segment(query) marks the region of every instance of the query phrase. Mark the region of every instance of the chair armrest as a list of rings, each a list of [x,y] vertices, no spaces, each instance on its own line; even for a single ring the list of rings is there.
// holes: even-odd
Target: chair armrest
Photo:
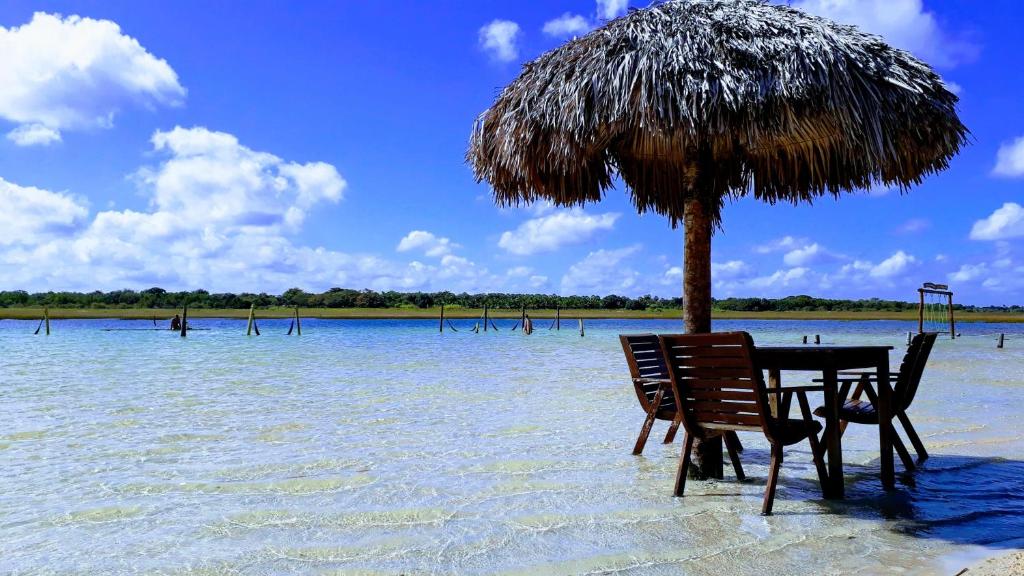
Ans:
[[[774,388],[770,387],[765,390],[769,394],[791,393],[796,392],[825,392],[826,388],[823,386],[787,386],[779,388]]]

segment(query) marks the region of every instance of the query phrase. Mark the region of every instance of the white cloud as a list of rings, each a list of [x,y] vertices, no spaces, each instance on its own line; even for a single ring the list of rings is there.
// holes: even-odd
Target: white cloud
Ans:
[[[584,242],[588,240],[598,231],[611,230],[620,215],[616,213],[608,213],[597,215],[590,215],[579,209],[570,209],[551,213],[525,221],[515,230],[503,232],[499,239],[498,246],[510,253],[517,255],[526,255],[555,250],[563,246]]]
[[[783,258],[784,263],[788,266],[795,267],[799,267],[819,261],[827,255],[825,251],[819,244],[815,243],[803,247],[797,248],[785,254]]]
[[[614,250],[601,249],[590,253],[582,260],[570,266],[561,279],[561,293],[567,295],[606,294],[633,295],[639,292],[638,282],[640,274],[627,265],[628,259],[641,250],[638,244],[630,247]]]
[[[531,267],[523,266],[517,266],[507,270],[506,275],[510,277],[515,278],[528,277],[533,273],[533,269]]]
[[[804,267],[797,267],[786,270],[779,270],[769,276],[764,276],[751,279],[745,284],[750,288],[765,290],[791,289],[795,287],[801,287],[807,285],[807,280],[810,270]]]
[[[460,291],[488,291],[502,288],[505,279],[463,257],[444,253],[436,263],[398,262],[370,254],[354,254],[295,244],[307,211],[341,199],[346,184],[334,166],[317,162],[297,163],[245,147],[232,135],[200,128],[178,129],[153,134],[154,153],[164,158],[156,165],[139,170],[135,179],[150,202],[147,210],[103,210],[89,219],[88,208],[67,194],[19,186],[0,180],[0,231],[0,277],[8,285],[26,289],[67,289],[80,290],[142,288],[158,285],[173,289],[201,287],[215,291],[281,291],[296,285],[316,291],[336,286],[382,290],[446,289]]]
[[[579,35],[585,33],[590,30],[591,26],[585,17],[567,12],[557,18],[546,22],[543,27],[543,33],[549,36],[561,38]]]
[[[8,246],[16,244],[31,245],[37,244],[52,238],[70,234],[83,224],[88,214],[88,208],[81,202],[63,193],[53,192],[33,187],[23,187],[0,178],[0,231],[0,246]]]
[[[397,247],[397,251],[401,252],[405,252],[413,250],[422,250],[425,255],[431,257],[442,257],[451,253],[452,249],[460,247],[448,238],[437,236],[427,231],[418,230],[414,230],[401,239]]]
[[[968,282],[985,275],[988,273],[988,266],[982,263],[980,264],[964,264],[955,272],[948,275],[948,279],[952,282]]]
[[[928,219],[920,218],[912,218],[898,226],[894,231],[898,234],[915,234],[924,231],[931,227],[931,223]]]
[[[1002,240],[1024,236],[1024,207],[1016,203],[1008,202],[993,212],[990,216],[974,223],[970,233],[970,238],[974,240]]]
[[[110,21],[70,16],[66,17],[38,12],[30,22],[19,27],[0,28],[0,118],[23,126],[9,133],[8,138],[20,145],[48,144],[57,140],[61,130],[110,127],[118,110],[127,105],[150,107],[157,105],[175,105],[182,102],[186,93],[173,69],[163,60],[152,55],[135,39],[122,33],[118,25]]]
[[[940,28],[934,13],[925,10],[921,0],[799,0],[791,6],[843,23],[855,25],[864,31],[880,35],[890,44],[909,51],[935,65],[948,67],[975,58],[978,48],[972,44],[952,36]]]
[[[518,58],[518,39],[520,35],[520,26],[515,22],[507,20],[496,19],[479,29],[479,42],[482,48],[498,61],[509,62]]]
[[[744,262],[739,260],[733,260],[723,263],[718,263],[712,262],[711,269],[713,281],[720,280],[729,280],[748,276],[753,272],[750,266]]]
[[[202,229],[214,225],[225,228],[278,229],[295,230],[301,226],[308,210],[320,201],[339,202],[347,183],[332,165],[319,162],[301,164],[284,161],[269,153],[254,151],[240,144],[233,135],[197,127],[188,129],[177,127],[170,131],[157,131],[151,138],[154,150],[170,157],[157,167],[141,169],[135,176],[151,196],[151,204],[157,213],[174,215],[173,229]]]
[[[1014,178],[1024,176],[1024,137],[1020,137],[1010,143],[1005,143],[1001,145],[997,153],[997,161],[992,173],[997,176],[1010,177]]]
[[[766,254],[775,252],[788,251],[802,247],[807,245],[808,241],[802,238],[798,238],[791,236],[787,236],[759,245],[754,248],[755,253]]]
[[[613,19],[625,13],[628,6],[628,0],[596,0],[597,8],[597,13],[599,17],[608,20]]]
[[[891,278],[901,274],[918,261],[915,257],[900,250],[870,269],[869,275],[876,278]]]
[[[31,123],[18,126],[6,134],[7,139],[19,146],[29,146],[40,145],[45,146],[62,140],[60,132],[54,129],[38,123]]]

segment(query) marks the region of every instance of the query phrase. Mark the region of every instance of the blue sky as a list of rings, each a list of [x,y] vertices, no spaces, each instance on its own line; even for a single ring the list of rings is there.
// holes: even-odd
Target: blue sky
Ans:
[[[320,291],[333,286],[407,290],[525,291],[678,295],[682,234],[657,215],[636,216],[622,187],[581,211],[540,206],[501,210],[492,204],[486,184],[476,184],[463,159],[473,120],[516,75],[522,64],[625,9],[622,0],[556,2],[439,2],[249,3],[7,2],[0,6],[0,285],[0,289],[73,290],[162,287],[279,292],[291,286]],[[904,195],[884,189],[798,207],[741,200],[728,205],[713,250],[715,295],[913,298],[922,281],[949,282],[964,303],[1024,303],[1024,111],[1018,35],[1024,16],[1016,0],[793,0],[792,5],[861,26],[926,59],[961,94],[960,113],[974,140],[949,170]]]

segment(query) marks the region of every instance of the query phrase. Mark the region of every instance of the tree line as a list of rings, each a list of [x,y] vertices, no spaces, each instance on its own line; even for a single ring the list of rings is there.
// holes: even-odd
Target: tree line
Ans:
[[[179,308],[187,303],[191,308],[244,309],[254,304],[259,308],[289,306],[308,308],[429,308],[441,305],[480,309],[485,305],[497,309],[550,309],[623,310],[669,310],[682,308],[682,298],[668,298],[646,295],[635,298],[617,295],[565,296],[550,294],[469,293],[376,291],[333,288],[321,293],[310,293],[298,288],[292,288],[279,295],[244,293],[213,293],[203,290],[173,292],[156,287],[140,291],[128,290],[81,292],[54,292],[0,291],[0,307],[49,307],[78,309],[97,308],[125,309],[132,308]],[[754,311],[777,312],[802,311],[909,311],[917,309],[917,303],[873,298],[858,300],[830,299],[800,295],[776,299],[760,298],[729,298],[713,300],[714,310],[750,312]],[[1024,312],[1020,305],[982,307],[956,304],[954,309],[972,311]]]

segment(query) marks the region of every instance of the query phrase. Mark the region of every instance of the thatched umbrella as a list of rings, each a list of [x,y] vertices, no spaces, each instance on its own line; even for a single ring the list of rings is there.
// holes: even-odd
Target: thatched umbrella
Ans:
[[[790,8],[757,0],[670,0],[626,15],[525,65],[522,73],[477,120],[467,157],[479,180],[488,180],[500,205],[516,205],[544,199],[568,207],[600,200],[617,174],[628,187],[638,212],[655,211],[684,226],[684,319],[688,332],[708,332],[711,326],[711,237],[725,199],[750,195],[768,202],[798,202],[876,186],[907,188],[945,167],[966,141],[967,130],[955,113],[957,99],[928,65],[871,34]]]

